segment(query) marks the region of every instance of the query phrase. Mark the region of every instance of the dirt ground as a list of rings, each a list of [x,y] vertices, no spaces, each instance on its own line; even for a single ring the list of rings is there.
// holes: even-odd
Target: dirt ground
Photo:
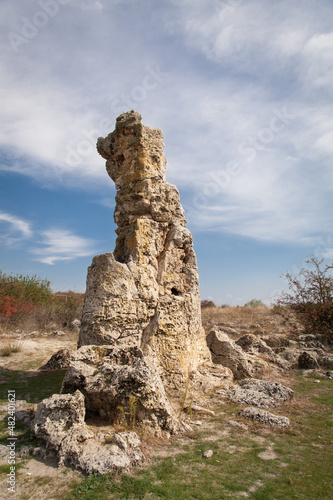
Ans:
[[[22,459],[16,456],[16,478],[15,493],[8,492],[6,468],[8,457],[8,450],[3,438],[0,445],[0,481],[1,498],[6,498],[25,500],[32,498],[52,500],[63,498],[68,491],[68,486],[74,482],[80,483],[84,477],[77,471],[73,471],[67,468],[58,468],[55,459],[44,459],[30,456]],[[60,349],[76,349],[78,335],[67,331],[64,335],[51,333],[30,335],[22,333],[0,335],[0,348],[9,342],[19,347],[18,352],[14,352],[8,357],[0,356],[1,382],[6,386],[6,371],[13,373],[17,371],[26,372],[27,377],[40,372],[39,368],[49,360],[52,355]],[[143,450],[147,458],[145,467],[149,466],[154,457],[169,457],[181,452],[181,447],[191,443],[192,439],[191,434],[185,434],[169,439],[152,438],[143,442]],[[226,426],[222,429],[217,427],[212,416],[198,413],[192,416],[194,432],[203,432],[207,442],[222,439],[231,454],[239,452],[236,447],[228,442],[228,436],[234,431],[230,426]],[[260,456],[261,460],[273,460],[277,458],[272,441],[273,431],[269,429],[264,429],[261,435],[253,436],[253,439],[261,440],[261,445],[265,447]],[[276,320],[274,316],[254,318],[252,313],[247,322],[253,321],[254,327],[258,329],[266,325],[271,330],[277,327],[281,333],[286,332],[286,325],[282,325],[282,320]],[[274,377],[275,381],[291,386],[294,384],[293,375],[274,371],[272,375],[266,373],[265,378],[269,380]],[[205,407],[216,411],[216,399],[207,397],[205,401]],[[227,324],[231,326],[242,325],[243,318],[229,318]],[[204,317],[205,327],[209,322],[217,323],[223,320],[217,316],[212,318]],[[6,418],[6,404],[0,404],[0,421]],[[35,409],[36,403],[23,402],[21,407]],[[222,417],[225,413],[220,400],[217,412]]]

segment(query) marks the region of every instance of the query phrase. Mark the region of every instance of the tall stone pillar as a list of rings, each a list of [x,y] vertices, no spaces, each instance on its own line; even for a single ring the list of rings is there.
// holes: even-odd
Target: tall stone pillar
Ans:
[[[158,129],[151,129],[141,124],[141,116],[136,110],[118,116],[115,130],[105,138],[98,138],[97,148],[100,155],[106,159],[106,168],[117,189],[114,218],[117,225],[117,239],[114,253],[103,254],[95,257],[88,271],[86,293],[79,342],[79,346],[92,344],[99,345],[135,345],[141,348],[144,354],[155,358],[164,381],[176,387],[183,383],[188,374],[204,363],[210,362],[210,354],[206,344],[201,318],[198,271],[192,236],[186,225],[184,211],[181,205],[177,188],[165,180],[166,161],[163,151],[164,145],[162,132]]]

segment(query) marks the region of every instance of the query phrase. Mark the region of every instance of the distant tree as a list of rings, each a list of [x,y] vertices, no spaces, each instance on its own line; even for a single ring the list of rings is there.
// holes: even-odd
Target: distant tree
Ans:
[[[215,303],[213,301],[209,300],[202,300],[201,303],[201,307],[203,308],[212,307],[216,307]]]
[[[295,311],[299,319],[307,332],[317,334],[323,334],[333,338],[333,278],[332,273],[333,265],[324,265],[324,259],[319,259],[315,256],[311,256],[305,261],[310,267],[301,269],[296,277],[287,272],[283,277],[288,281],[289,293],[284,291],[276,301],[276,305],[288,306]]]
[[[249,301],[243,306],[246,307],[266,307],[264,303],[260,300],[258,299],[253,299]]]

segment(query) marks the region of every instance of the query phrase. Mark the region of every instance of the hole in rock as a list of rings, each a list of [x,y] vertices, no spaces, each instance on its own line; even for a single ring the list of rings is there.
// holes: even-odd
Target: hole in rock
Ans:
[[[172,295],[179,296],[181,295],[181,292],[175,288],[172,288],[171,291]]]

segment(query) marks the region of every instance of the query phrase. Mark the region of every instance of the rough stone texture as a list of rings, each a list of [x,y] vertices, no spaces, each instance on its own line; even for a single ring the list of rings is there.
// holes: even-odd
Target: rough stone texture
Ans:
[[[84,425],[85,414],[84,397],[78,390],[72,395],[54,395],[47,399],[44,399],[38,406],[35,418],[32,425],[32,432],[36,437],[44,440],[46,444],[46,448],[57,451],[66,435],[73,426]]]
[[[141,441],[135,432],[114,434],[110,444],[99,440],[99,435],[92,431],[84,422],[85,415],[84,396],[77,390],[73,395],[54,395],[50,398],[43,400],[38,406],[37,412],[32,427],[32,433],[39,439],[45,441],[46,449],[44,455],[48,452],[54,452],[58,455],[59,465],[69,466],[86,473],[96,472],[105,473],[111,469],[116,470],[126,469],[133,465],[141,464],[145,459],[140,449]]]
[[[279,402],[286,401],[292,399],[294,395],[294,391],[283,385],[278,383],[255,379],[246,379],[239,382],[242,387],[234,387],[228,394],[229,399],[236,403],[245,404],[249,404],[257,407],[266,408],[278,406]]]
[[[132,111],[118,117],[115,131],[106,137],[98,139],[97,150],[106,161],[107,172],[115,183],[117,191],[114,218],[118,226],[115,252],[95,257],[88,271],[86,292],[79,341],[79,345],[131,345],[139,347],[145,355],[152,356],[156,359],[163,379],[177,390],[185,381],[189,373],[210,360],[201,321],[198,272],[192,236],[187,228],[184,213],[176,187],[166,182],[165,177],[166,160],[163,151],[164,145],[162,132],[158,129],[153,130],[141,124],[140,113]]]
[[[271,413],[261,409],[252,407],[247,407],[249,408],[245,408],[238,413],[238,415],[243,417],[248,418],[263,424],[267,424],[271,426],[275,426],[283,428],[289,427],[290,423],[289,418],[283,416],[275,415]]]
[[[250,358],[233,340],[229,338],[227,334],[219,331],[211,331],[206,338],[208,346],[212,354],[212,359],[214,363],[217,363],[229,368],[232,372],[235,378],[238,379],[251,376]]]
[[[319,361],[320,365],[325,368],[328,369],[333,369],[333,356],[323,356]]]
[[[245,430],[248,430],[248,426],[232,420],[228,420],[226,423],[231,426]]]
[[[268,346],[264,340],[252,334],[246,334],[237,340],[236,343],[239,346],[247,353],[254,355],[260,354],[262,358],[266,360],[279,366],[284,369],[290,369],[290,364],[287,360],[276,354],[270,346]]]
[[[318,355],[314,352],[304,351],[299,355],[298,360],[298,364],[299,368],[304,369],[312,369],[319,368],[318,359]]]
[[[78,390],[85,396],[85,407],[88,416],[98,416],[104,418],[111,424],[116,422],[122,417],[119,408],[123,408],[127,418],[130,420],[131,408],[130,401],[135,401],[136,406],[135,413],[136,421],[150,426],[154,428],[174,432],[180,429],[180,424],[174,413],[166,396],[163,384],[153,359],[143,355],[142,350],[135,346],[121,346],[117,347],[107,346],[84,346],[72,355],[71,362],[64,379],[61,391],[63,393],[72,393]]]
[[[53,354],[47,363],[41,367],[40,366],[40,370],[58,370],[68,368],[72,351],[68,349],[61,349],[54,354]]]

